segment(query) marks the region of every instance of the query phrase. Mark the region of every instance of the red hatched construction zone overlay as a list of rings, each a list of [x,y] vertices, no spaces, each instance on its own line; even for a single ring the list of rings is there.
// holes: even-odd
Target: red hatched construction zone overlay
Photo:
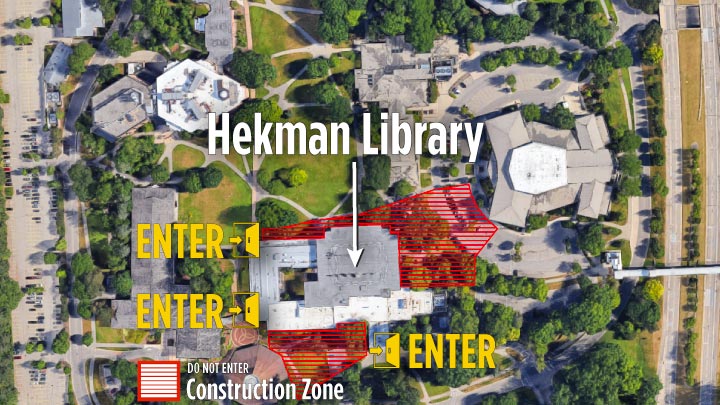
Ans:
[[[366,323],[362,322],[351,322],[347,323],[338,323],[334,329],[286,330],[268,330],[268,347],[281,356],[291,382],[298,384],[302,383],[302,379],[306,378],[315,383],[324,383],[361,360],[367,355],[368,351]]]
[[[482,212],[476,202],[469,184],[434,189],[358,214],[358,226],[381,226],[398,238],[400,282],[401,287],[454,287],[475,285],[476,258],[498,229]],[[365,322],[337,324],[335,329],[325,330],[268,330],[268,347],[281,356],[291,381],[298,383],[305,377],[316,383],[326,382],[365,357],[367,353],[367,334]],[[352,226],[352,216],[348,214],[329,218],[314,219],[290,226],[262,229],[262,240],[315,240],[324,238],[327,231],[332,228]]]
[[[387,229],[398,238],[400,279],[401,288],[475,286],[475,265],[476,257],[497,231],[497,227],[485,216],[476,203],[469,184],[434,189],[358,214],[358,226],[380,226]],[[262,229],[261,240],[324,239],[327,229],[352,226],[352,215],[347,215],[316,219],[285,227]]]
[[[137,388],[138,396],[137,402],[157,402],[162,401],[175,402],[180,401],[180,361],[138,361],[137,365],[138,379],[138,386]]]

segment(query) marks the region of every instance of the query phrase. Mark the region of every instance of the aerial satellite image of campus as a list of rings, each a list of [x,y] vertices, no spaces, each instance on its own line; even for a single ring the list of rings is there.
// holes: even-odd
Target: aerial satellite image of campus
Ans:
[[[720,404],[720,14],[717,0],[0,0],[0,119],[4,192],[0,193],[0,405],[130,405],[134,404],[351,405],[713,405]]]

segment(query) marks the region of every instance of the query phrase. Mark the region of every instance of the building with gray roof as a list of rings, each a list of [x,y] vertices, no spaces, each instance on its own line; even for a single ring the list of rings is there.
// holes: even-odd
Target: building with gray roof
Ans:
[[[62,14],[63,36],[68,38],[77,37],[87,37],[95,35],[96,29],[104,26],[104,21],[102,13],[99,6],[99,3],[93,0],[62,0]]]
[[[364,43],[357,46],[363,58],[361,68],[355,70],[355,83],[361,103],[378,102],[383,109],[390,109],[394,103],[398,103],[404,110],[424,111],[429,107],[428,94],[429,79],[447,80],[452,76],[459,52],[458,40],[448,37],[435,41],[432,51],[428,53],[416,53],[412,46],[405,42],[404,36],[397,36],[380,43]],[[407,111],[395,111],[403,114]]]
[[[317,240],[317,281],[307,281],[304,286],[306,307],[329,307],[347,305],[350,297],[389,297],[392,290],[400,290],[397,236],[389,235],[389,231],[378,226],[362,228],[364,253],[356,268],[349,258],[347,248],[352,245],[352,227],[330,229],[324,239]]]
[[[113,142],[145,123],[153,113],[153,103],[150,93],[149,86],[131,76],[125,76],[92,97],[91,102],[93,117],[93,123],[92,132]]]
[[[485,128],[493,148],[493,153],[489,170],[495,189],[490,209],[490,220],[524,228],[527,214],[540,214],[578,202],[578,214],[592,218],[608,214],[612,187],[608,183],[612,182],[614,175],[614,163],[612,155],[606,147],[609,139],[606,125],[602,116],[587,115],[577,119],[575,131],[557,129],[541,123],[525,123],[520,112],[516,111],[486,121]]]
[[[177,192],[170,188],[149,187],[133,189],[132,196],[133,207],[132,218],[131,273],[133,283],[130,300],[112,300],[114,315],[111,325],[114,328],[137,328],[137,294],[163,295],[168,294],[191,294],[188,285],[178,285],[174,283],[175,273],[173,265],[173,259],[164,257],[158,258],[142,259],[137,257],[138,245],[137,224],[157,224],[162,227],[177,221],[178,213],[178,205]],[[163,355],[184,359],[220,357],[220,329],[189,329],[189,307],[178,308],[173,301],[171,312],[172,325],[164,331],[163,343],[164,341]],[[150,321],[153,311],[152,300],[144,305],[151,310],[145,317],[145,321]],[[184,314],[185,323],[181,329],[177,323],[179,310]],[[153,231],[152,227],[143,236],[153,240]],[[204,315],[198,317],[198,321],[205,322]]]
[[[68,63],[68,58],[72,52],[72,48],[62,43],[58,43],[43,70],[43,77],[46,84],[53,87],[58,87],[67,77],[70,71]]]
[[[400,280],[398,238],[380,226],[361,226],[358,231],[359,247],[365,249],[356,268],[352,263],[347,250],[352,246],[352,227],[338,227],[327,229],[323,239],[273,240],[261,242],[261,260],[250,260],[250,290],[260,292],[260,321],[266,321],[269,330],[327,329],[341,322],[366,321],[370,327],[369,331],[382,330],[389,322],[406,321],[417,315],[433,313],[436,295],[430,290],[416,291],[400,288]],[[296,280],[302,276],[302,295],[294,300],[284,294],[288,280]]]

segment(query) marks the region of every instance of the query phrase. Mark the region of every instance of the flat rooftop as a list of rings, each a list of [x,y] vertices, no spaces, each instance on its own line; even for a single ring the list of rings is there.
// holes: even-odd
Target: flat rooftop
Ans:
[[[389,297],[391,292],[400,289],[398,244],[396,236],[390,235],[389,231],[379,226],[359,227],[359,247],[365,249],[358,266],[354,266],[347,251],[352,245],[352,227],[335,228],[328,231],[325,238],[317,241],[317,281],[305,282],[305,306],[310,307],[318,307],[348,305],[350,297]]]
[[[230,78],[216,72],[212,65],[204,61],[186,60],[169,64],[164,73],[156,79],[157,114],[175,129],[191,132],[208,129],[208,113],[212,112],[217,113],[229,112],[241,104],[247,96],[246,88]]]
[[[148,86],[141,82],[129,76],[125,76],[91,98],[93,117],[93,132],[111,141],[116,140],[147,121],[149,116],[153,111],[152,103]]]

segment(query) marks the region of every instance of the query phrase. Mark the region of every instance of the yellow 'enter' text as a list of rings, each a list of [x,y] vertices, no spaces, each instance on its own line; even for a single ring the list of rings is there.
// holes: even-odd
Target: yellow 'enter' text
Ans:
[[[178,247],[177,258],[185,258],[185,236],[188,235],[190,258],[223,258],[221,247],[223,236],[222,228],[216,224],[189,224],[175,223],[162,225],[158,224],[137,224],[137,255],[138,259],[167,258],[172,257],[172,231],[176,231]],[[198,231],[206,230],[204,240],[198,236]],[[205,251],[197,251],[198,245],[205,245]],[[152,246],[152,252],[146,251],[146,246]],[[146,232],[151,231],[151,237],[146,237]]]
[[[152,294],[152,300],[150,294],[137,294],[137,329],[157,329],[184,328],[186,320],[183,308],[187,300],[189,304],[189,327],[194,329],[207,328],[222,328],[221,316],[223,309],[223,303],[221,297],[216,294]],[[171,324],[173,303],[175,302],[177,322],[175,326]],[[200,303],[204,303],[206,314],[205,325],[197,319],[203,312],[203,307]],[[145,321],[145,315],[150,315],[151,321]],[[152,301],[152,314],[148,305]]]
[[[457,368],[457,346],[460,342],[461,358],[461,368],[487,368],[496,368],[491,354],[495,351],[495,342],[493,336],[486,334],[438,334],[434,336],[430,334],[409,334],[409,368],[431,368],[433,363],[439,368],[445,367],[444,357],[448,358],[448,368]],[[425,352],[425,365],[417,361],[417,356]],[[418,346],[418,341],[424,341],[425,346],[424,350]],[[476,355],[477,363],[471,360],[471,355]],[[446,348],[448,352],[446,356],[444,352]]]

